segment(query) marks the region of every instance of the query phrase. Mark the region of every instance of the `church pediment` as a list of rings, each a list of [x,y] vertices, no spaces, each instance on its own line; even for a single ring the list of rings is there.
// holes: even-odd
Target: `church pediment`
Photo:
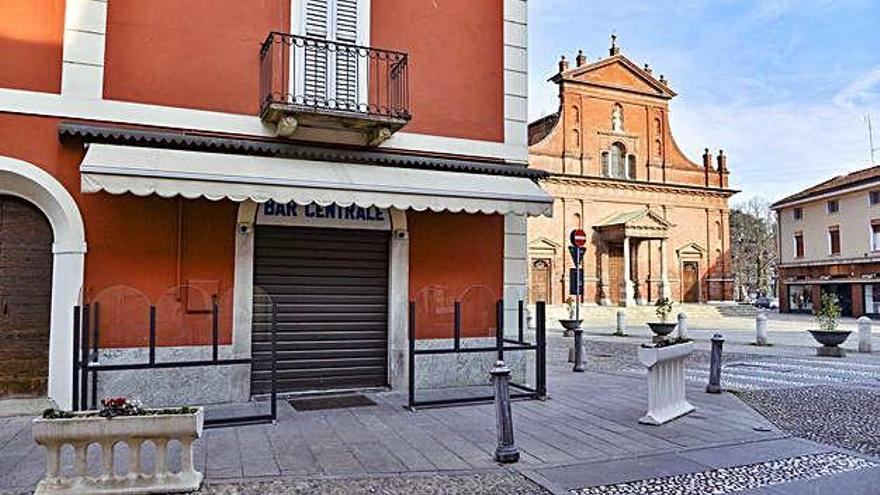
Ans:
[[[697,257],[702,257],[705,253],[705,249],[695,242],[687,243],[675,251],[679,258],[686,257],[696,258]]]
[[[647,71],[639,67],[624,56],[619,54],[593,63],[571,69],[556,76],[556,80],[573,81],[613,89],[623,90],[667,99],[675,96],[675,92]]]
[[[619,240],[625,237],[637,238],[656,239],[666,238],[669,230],[673,225],[657,213],[645,208],[645,209],[614,214],[593,227],[601,232],[606,240]]]
[[[559,243],[557,243],[552,240],[545,237],[540,237],[529,242],[528,247],[529,252],[534,253],[555,253],[558,249],[562,247]]]

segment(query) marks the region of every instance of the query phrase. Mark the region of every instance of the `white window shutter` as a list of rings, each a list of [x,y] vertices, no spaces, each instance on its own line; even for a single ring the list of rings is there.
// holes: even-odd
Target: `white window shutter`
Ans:
[[[357,110],[359,101],[358,94],[358,51],[355,47],[341,46],[337,52],[335,71],[335,96],[337,107],[348,110]],[[335,37],[336,41],[353,45],[357,43],[358,37],[358,0],[335,0],[335,27]]]
[[[329,62],[327,46],[319,42],[307,41],[304,50],[304,66],[303,91],[306,105],[315,106],[326,106],[328,83],[328,70]],[[330,0],[306,0],[304,26],[305,24],[305,35],[311,38],[328,39],[331,9]]]

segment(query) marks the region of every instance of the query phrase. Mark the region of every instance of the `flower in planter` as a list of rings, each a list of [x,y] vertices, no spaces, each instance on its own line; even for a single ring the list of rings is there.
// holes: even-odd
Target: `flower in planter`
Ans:
[[[575,299],[570,296],[564,300],[567,307],[567,310],[569,315],[569,319],[574,319],[575,317]]]
[[[118,416],[132,416],[144,414],[144,410],[140,402],[136,400],[129,400],[123,397],[101,399],[102,409],[98,412],[98,416],[110,418]]]
[[[673,309],[673,304],[671,300],[665,297],[662,297],[656,301],[655,306],[655,314],[660,318],[661,322],[666,323],[669,315]]]
[[[829,332],[837,331],[839,320],[841,313],[841,308],[835,297],[831,294],[825,293],[821,296],[820,307],[813,313],[821,330]]]

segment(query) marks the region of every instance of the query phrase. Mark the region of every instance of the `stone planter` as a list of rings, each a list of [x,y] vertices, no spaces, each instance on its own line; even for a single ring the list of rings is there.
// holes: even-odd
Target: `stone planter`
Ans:
[[[675,329],[677,325],[677,322],[648,322],[647,324],[655,336],[654,338],[654,342],[658,342],[667,338]]]
[[[572,336],[575,329],[579,328],[583,320],[579,319],[561,319],[558,320],[565,330],[563,334],[565,336]]]
[[[204,475],[193,468],[193,441],[202,434],[204,413],[201,407],[196,412],[188,414],[163,414],[136,416],[121,416],[110,419],[83,412],[72,418],[52,419],[36,418],[33,422],[33,434],[35,441],[45,447],[47,458],[47,473],[37,486],[34,494],[123,494],[188,492],[198,490]],[[89,444],[101,444],[101,474],[95,478],[86,472],[86,454]],[[141,445],[147,440],[155,445],[155,468],[153,473],[140,472]],[[129,447],[129,464],[124,474],[114,474],[114,446],[121,442]],[[167,466],[167,449],[170,440],[177,440],[181,447],[181,472],[171,472]],[[75,452],[72,476],[62,474],[60,452],[63,445],[71,445]]]
[[[817,348],[817,355],[827,357],[845,357],[845,350],[839,346],[845,342],[851,333],[851,331],[842,331],[836,330],[832,331],[818,330],[808,330],[814,338],[821,346]]]
[[[654,347],[639,347],[638,352],[638,361],[648,369],[648,412],[638,421],[643,424],[660,425],[693,411],[695,407],[687,402],[685,395],[684,366],[685,359],[693,350],[693,342],[687,342],[658,348]]]

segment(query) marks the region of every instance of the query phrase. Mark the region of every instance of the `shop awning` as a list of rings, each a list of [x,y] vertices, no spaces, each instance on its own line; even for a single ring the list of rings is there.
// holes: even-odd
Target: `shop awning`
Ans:
[[[238,202],[250,200],[260,203],[272,200],[281,203],[293,201],[299,204],[337,205],[440,211],[532,215],[551,215],[552,198],[529,178],[320,161],[101,144],[92,143],[81,165],[82,191],[87,193],[103,191],[113,194],[158,195],[164,197],[180,196],[191,199],[203,197],[213,200],[227,199]]]

